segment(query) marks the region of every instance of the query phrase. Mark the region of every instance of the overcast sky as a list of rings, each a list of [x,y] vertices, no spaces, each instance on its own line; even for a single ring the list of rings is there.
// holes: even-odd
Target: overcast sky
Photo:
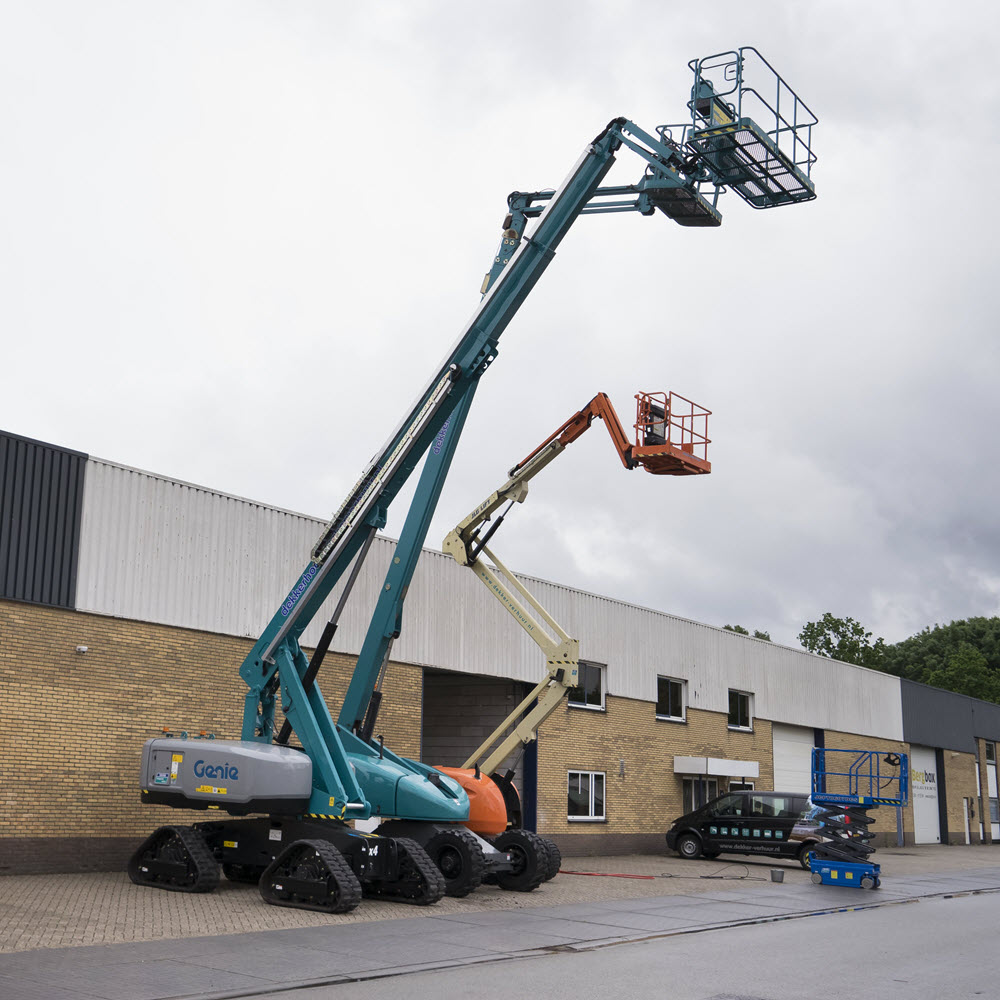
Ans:
[[[761,212],[726,194],[721,229],[683,229],[661,215],[581,217],[501,341],[499,358],[484,378],[427,544],[434,544],[504,477],[506,469],[600,390],[632,424],[635,392],[672,388],[712,409],[710,477],[671,478],[624,471],[599,424],[541,477],[494,547],[517,570],[712,624],[739,623],[795,646],[802,624],[832,610],[895,642],[930,624],[1000,612],[997,264],[998,6],[985,2],[626,2],[154,2],[0,1],[0,328],[4,344],[0,429],[292,510],[328,517],[421,389],[477,305],[479,287],[496,248],[508,192],[556,186],[607,120],[623,115],[644,128],[685,120],[692,58],[754,44],[816,113],[816,202]],[[623,149],[608,182],[637,182],[645,164]],[[399,502],[388,532],[403,523]]]

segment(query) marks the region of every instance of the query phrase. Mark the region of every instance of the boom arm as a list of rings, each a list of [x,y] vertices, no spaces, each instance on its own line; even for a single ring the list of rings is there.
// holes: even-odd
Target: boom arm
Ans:
[[[550,261],[569,228],[582,213],[632,211],[651,216],[657,209],[683,226],[720,226],[717,198],[724,185],[730,184],[756,207],[768,207],[814,197],[811,184],[800,175],[814,159],[807,141],[814,119],[800,125],[796,112],[789,123],[774,107],[775,124],[765,132],[745,115],[731,124],[734,134],[720,137],[715,129],[701,127],[695,100],[692,121],[675,140],[672,126],[660,126],[655,136],[623,118],[613,120],[588,146],[559,190],[510,195],[502,242],[483,285],[484,299],[417,401],[370,463],[316,543],[311,560],[241,666],[240,673],[248,687],[244,709],[243,740],[271,742],[280,686],[286,718],[314,763],[314,811],[367,818],[372,806],[363,796],[343,744],[350,743],[354,755],[371,750],[370,729],[380,677],[401,624],[402,605],[478,381],[495,358],[499,338]],[[298,643],[303,631],[360,551],[367,535],[386,524],[387,509],[430,446],[431,450],[336,725],[314,681],[322,651],[309,664]],[[742,75],[747,49],[695,64],[695,98],[712,85],[705,73],[721,71],[739,95],[752,92]],[[639,155],[646,163],[644,174],[635,185],[600,187],[622,145]],[[806,153],[781,154],[780,143],[790,134]],[[710,471],[681,459],[684,474]],[[421,764],[399,760],[400,764],[428,777]],[[702,184],[715,190],[711,202],[701,194]],[[529,236],[526,231],[527,220],[538,218]],[[753,194],[764,183],[765,194]]]
[[[509,472],[509,480],[472,511],[444,540],[443,550],[476,574],[546,656],[546,675],[461,767],[474,767],[491,775],[519,744],[528,744],[537,737],[537,729],[562,702],[568,690],[578,685],[579,640],[571,638],[509,569],[496,556],[487,545],[514,504],[526,500],[529,482],[589,428],[595,417],[603,419],[622,464],[630,470],[650,461],[642,448],[631,444],[607,394],[599,393]],[[651,394],[638,394],[637,431]],[[645,466],[655,474],[687,474],[676,469],[669,470],[659,461],[654,465]],[[481,529],[505,503],[508,508],[498,515],[482,538]],[[670,417],[668,412],[659,425],[670,427]],[[496,568],[487,565],[479,556],[484,554]],[[655,449],[660,460],[662,447]],[[527,715],[518,719],[530,707]]]

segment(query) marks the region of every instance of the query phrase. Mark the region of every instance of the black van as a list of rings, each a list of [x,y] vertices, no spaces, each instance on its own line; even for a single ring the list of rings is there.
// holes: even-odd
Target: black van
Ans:
[[[719,796],[700,808],[677,819],[666,834],[667,847],[685,858],[716,857],[721,853],[735,853],[797,859],[804,869],[809,867],[809,852],[821,839],[819,821],[814,818],[816,810],[807,794],[769,791],[741,790]]]

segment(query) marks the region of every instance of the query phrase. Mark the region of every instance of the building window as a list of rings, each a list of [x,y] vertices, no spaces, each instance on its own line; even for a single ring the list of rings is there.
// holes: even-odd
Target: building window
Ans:
[[[752,731],[752,693],[739,691],[730,689],[729,697],[728,728],[733,729]]]
[[[755,788],[755,782],[739,781],[735,781],[731,780],[729,783],[729,791],[733,792],[738,791],[753,791]]]
[[[568,695],[569,706],[600,710],[604,710],[604,699],[603,666],[580,661],[578,665],[578,685],[570,689]]]
[[[605,774],[601,772],[591,772],[569,771],[568,776],[568,820],[573,821],[596,821],[605,819]]]
[[[985,753],[986,761],[992,763],[996,763],[996,747],[994,742],[985,742]]]
[[[676,721],[684,721],[686,704],[686,681],[670,677],[658,676],[657,681],[656,717]]]
[[[690,813],[718,796],[719,792],[717,778],[683,778],[682,805],[683,814]]]

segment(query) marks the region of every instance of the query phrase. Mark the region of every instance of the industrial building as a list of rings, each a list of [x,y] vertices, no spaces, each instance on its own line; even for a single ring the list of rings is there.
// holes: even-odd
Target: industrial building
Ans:
[[[163,730],[238,739],[245,690],[236,669],[302,569],[325,522],[11,434],[0,433],[0,676],[5,733],[0,818],[0,871],[7,873],[115,869],[155,826],[203,819],[201,815],[140,804],[137,779],[142,743]],[[665,851],[663,834],[673,818],[707,797],[735,786],[808,791],[812,747],[875,749],[911,754],[911,802],[904,810],[879,810],[874,828],[881,843],[1000,843],[996,744],[1000,739],[1000,706],[543,580],[530,580],[531,589],[581,647],[581,683],[516,761],[527,825],[555,841],[566,854]],[[424,549],[409,593],[402,632],[393,648],[379,730],[394,751],[435,764],[456,765],[505,717],[544,673],[544,658],[472,574],[438,551]],[[343,695],[394,548],[393,540],[379,537],[363,569],[319,681],[331,706]],[[316,644],[324,617],[321,612],[303,636],[304,645]]]

